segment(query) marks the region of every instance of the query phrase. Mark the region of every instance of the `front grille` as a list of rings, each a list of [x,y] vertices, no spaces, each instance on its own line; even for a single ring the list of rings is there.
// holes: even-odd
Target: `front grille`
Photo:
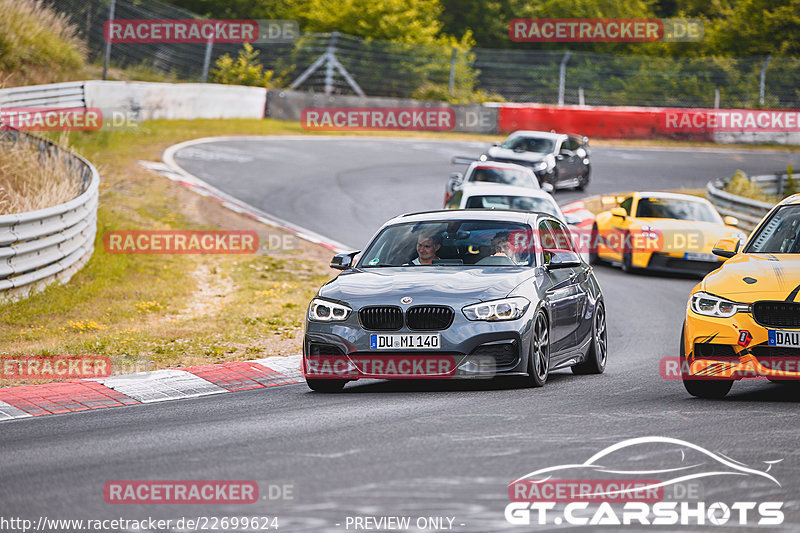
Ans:
[[[454,320],[454,312],[451,308],[443,306],[415,306],[408,309],[406,313],[406,323],[409,329],[422,331],[443,330],[448,328]]]
[[[800,303],[777,301],[761,301],[753,303],[753,315],[756,322],[764,326],[781,327],[800,327]]]
[[[471,356],[490,357],[494,359],[497,367],[509,366],[518,362],[518,347],[516,342],[508,342],[506,343],[482,345],[478,347],[470,354]]]
[[[648,267],[653,268],[659,268],[684,272],[701,273],[707,273],[719,267],[721,263],[718,261],[697,261],[671,257],[653,252]]]
[[[403,316],[402,311],[399,307],[385,306],[377,306],[373,307],[365,307],[359,311],[359,317],[362,325],[365,329],[370,330],[388,331],[401,329],[403,325]]]
[[[755,346],[751,348],[751,351],[757,359],[768,358],[800,358],[800,348],[765,346]]]

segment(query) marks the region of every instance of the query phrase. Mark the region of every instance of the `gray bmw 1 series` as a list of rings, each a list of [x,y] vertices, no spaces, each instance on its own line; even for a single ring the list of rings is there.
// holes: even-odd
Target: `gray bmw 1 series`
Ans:
[[[487,378],[505,375],[525,376],[531,387],[543,386],[551,370],[570,367],[575,374],[602,374],[607,362],[606,320],[602,293],[592,269],[575,250],[569,231],[557,218],[544,214],[518,211],[448,210],[398,216],[384,224],[363,250],[336,255],[330,265],[341,273],[321,287],[308,308],[303,349],[303,372],[310,389],[329,393],[341,390],[347,382],[360,379],[422,379]]]

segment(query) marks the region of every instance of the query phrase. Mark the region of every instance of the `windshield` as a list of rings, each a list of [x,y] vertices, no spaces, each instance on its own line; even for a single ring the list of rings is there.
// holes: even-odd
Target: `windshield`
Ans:
[[[753,238],[746,252],[751,253],[771,253],[775,254],[788,253],[800,253],[800,205],[788,205],[780,208]]]
[[[530,234],[530,227],[524,224],[499,221],[438,221],[394,225],[384,229],[364,253],[359,263],[359,268],[370,268],[402,266],[412,268],[431,267],[496,266],[531,266],[534,254],[525,251],[516,254],[508,245],[515,235]]]
[[[517,151],[525,151],[545,154],[553,151],[554,147],[554,143],[553,139],[520,136],[511,136],[500,147]]]
[[[538,183],[531,174],[521,169],[508,169],[496,167],[478,167],[473,170],[467,181],[474,182],[480,182],[497,183],[530,188],[539,188]]]
[[[710,222],[722,223],[721,217],[708,205],[702,202],[669,198],[641,198],[638,203],[636,216],[642,218],[658,218]]]
[[[492,209],[510,209],[545,213],[560,217],[560,215],[554,203],[546,198],[506,195],[482,195],[468,197],[465,208]]]

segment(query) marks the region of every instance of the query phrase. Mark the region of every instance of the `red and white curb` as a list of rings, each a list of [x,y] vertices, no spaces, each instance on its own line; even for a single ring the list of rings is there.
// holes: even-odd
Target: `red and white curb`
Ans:
[[[591,226],[595,219],[595,214],[587,209],[586,210],[584,200],[577,200],[561,206],[561,209],[564,214],[572,214],[581,218],[581,222],[576,227],[582,228]]]
[[[118,406],[149,403],[276,386],[300,382],[303,378],[300,370],[301,355],[285,357],[270,357],[258,360],[207,365],[177,369],[163,370],[104,378],[25,386],[0,389],[0,421]]]

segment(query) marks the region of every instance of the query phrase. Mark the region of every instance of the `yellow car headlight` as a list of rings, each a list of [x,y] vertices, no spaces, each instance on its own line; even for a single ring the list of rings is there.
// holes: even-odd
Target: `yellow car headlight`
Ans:
[[[749,304],[738,303],[707,293],[701,291],[692,295],[689,303],[691,308],[695,313],[706,316],[726,318],[730,317],[739,312],[749,312],[750,308]]]

